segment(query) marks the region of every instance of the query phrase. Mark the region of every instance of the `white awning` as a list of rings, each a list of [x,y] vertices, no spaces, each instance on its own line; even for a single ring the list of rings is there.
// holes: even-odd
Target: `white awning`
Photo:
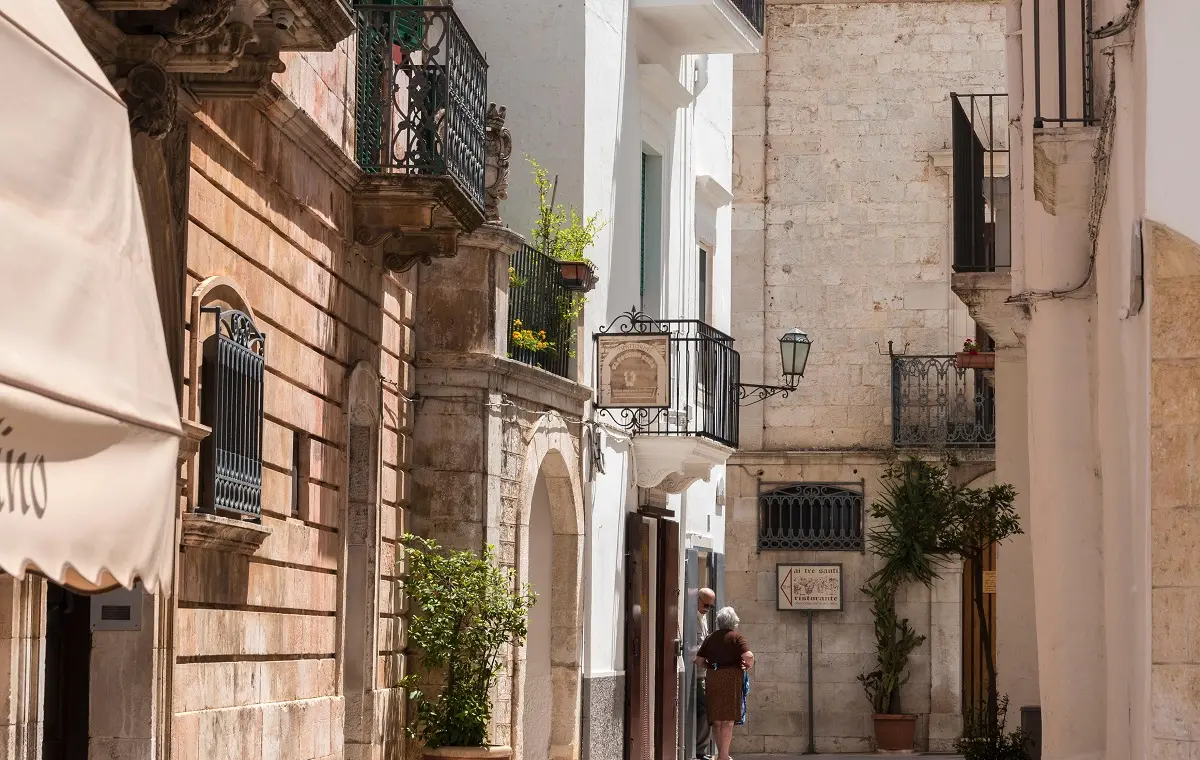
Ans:
[[[175,549],[177,455],[181,428],[163,336],[143,215],[133,170],[131,142],[125,107],[55,0],[0,0],[0,251],[0,569],[18,577],[31,570],[82,591],[141,581],[151,591],[170,582]]]

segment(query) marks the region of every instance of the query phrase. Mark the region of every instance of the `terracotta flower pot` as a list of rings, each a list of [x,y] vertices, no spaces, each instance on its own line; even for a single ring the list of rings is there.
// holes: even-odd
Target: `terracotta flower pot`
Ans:
[[[873,719],[877,750],[891,752],[911,752],[914,748],[915,734],[917,715],[874,714]]]
[[[422,751],[425,760],[443,760],[448,758],[455,760],[510,760],[513,752],[510,746],[498,746],[474,747],[442,747],[434,749],[426,748]]]
[[[586,262],[576,261],[559,261],[560,275],[564,286],[567,290],[575,292],[585,292],[590,290],[592,286],[593,270]]]
[[[995,352],[980,352],[976,353],[958,352],[955,356],[955,364],[958,369],[995,369]]]

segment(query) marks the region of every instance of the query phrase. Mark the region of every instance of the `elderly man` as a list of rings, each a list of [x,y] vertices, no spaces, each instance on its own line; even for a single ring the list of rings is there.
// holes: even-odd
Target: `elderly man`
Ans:
[[[711,757],[712,733],[706,710],[705,669],[696,666],[694,679],[695,711],[696,759],[705,760]],[[709,635],[708,614],[715,603],[715,592],[708,588],[700,588],[697,595],[697,612],[698,616],[697,637],[692,650],[693,656]]]

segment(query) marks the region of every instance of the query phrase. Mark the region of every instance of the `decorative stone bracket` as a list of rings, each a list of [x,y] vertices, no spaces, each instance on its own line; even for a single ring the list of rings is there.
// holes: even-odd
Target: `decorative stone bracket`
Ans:
[[[724,464],[733,453],[733,449],[701,437],[640,435],[634,435],[632,442],[636,464],[635,481],[637,486],[643,488],[656,488],[667,493],[679,494],[696,482],[709,480],[713,467]]]
[[[283,50],[331,51],[355,29],[348,4],[336,0],[156,0],[59,0],[77,32],[125,99],[134,129],[158,137],[165,135],[173,121],[180,85],[197,98],[251,98],[268,86],[273,75],[285,70],[279,54]]]
[[[1000,348],[1022,347],[1028,327],[1029,317],[1026,306],[1007,302],[1011,292],[1011,273],[1005,272],[956,273],[952,277],[951,286],[953,291],[966,306],[972,319],[984,329]]]

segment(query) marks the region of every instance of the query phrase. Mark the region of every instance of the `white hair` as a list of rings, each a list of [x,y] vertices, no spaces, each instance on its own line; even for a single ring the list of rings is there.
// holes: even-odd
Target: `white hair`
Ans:
[[[719,630],[733,630],[738,627],[740,620],[733,607],[728,606],[719,610],[716,614],[716,628]]]

